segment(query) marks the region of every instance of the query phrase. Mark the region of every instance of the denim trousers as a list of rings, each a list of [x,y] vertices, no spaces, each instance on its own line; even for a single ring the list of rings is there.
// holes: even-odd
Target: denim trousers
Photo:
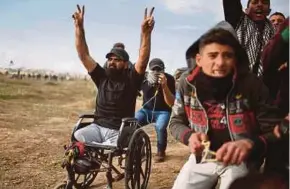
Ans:
[[[135,113],[135,117],[138,121],[138,123],[142,126],[152,123],[155,123],[155,128],[157,135],[157,146],[158,152],[165,152],[167,145],[167,128],[170,118],[170,114],[172,114],[168,111],[154,111],[147,109],[143,108],[141,109]]]

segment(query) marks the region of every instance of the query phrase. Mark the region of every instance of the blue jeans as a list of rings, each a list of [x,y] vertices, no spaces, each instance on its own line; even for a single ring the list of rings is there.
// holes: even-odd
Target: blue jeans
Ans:
[[[135,117],[138,121],[138,123],[142,126],[155,122],[155,128],[157,135],[157,146],[158,152],[165,152],[167,145],[167,127],[169,122],[170,116],[170,112],[166,111],[153,111],[148,109],[142,108],[137,112],[135,113]]]

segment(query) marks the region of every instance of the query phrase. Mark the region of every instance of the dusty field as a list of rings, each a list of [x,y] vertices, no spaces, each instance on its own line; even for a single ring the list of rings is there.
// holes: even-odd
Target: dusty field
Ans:
[[[60,165],[63,153],[63,145],[68,144],[71,130],[77,119],[80,113],[89,112],[93,111],[95,92],[95,86],[89,81],[81,81],[51,82],[26,80],[20,81],[6,79],[0,75],[0,189],[39,189],[52,188],[65,177],[65,173]],[[167,189],[171,188],[173,182],[180,168],[185,161],[188,155],[188,151],[186,147],[178,143],[169,135],[169,141],[167,153],[168,155],[166,162],[157,164],[153,163],[151,176],[149,182],[149,188],[154,189]],[[104,188],[104,175],[99,175],[91,188]],[[154,155],[156,151],[156,139],[154,129],[148,129],[152,144],[153,151]],[[113,184],[116,188],[123,188],[123,180]]]

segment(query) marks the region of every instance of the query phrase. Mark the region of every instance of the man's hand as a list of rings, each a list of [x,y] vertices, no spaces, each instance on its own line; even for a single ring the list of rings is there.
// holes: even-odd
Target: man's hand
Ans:
[[[224,144],[217,150],[216,154],[216,158],[217,160],[222,162],[227,165],[229,164],[233,164],[238,165],[242,163],[249,155],[253,147],[253,143],[249,140],[245,139],[241,139],[243,140],[240,140],[228,142]]]
[[[279,125],[276,125],[273,131],[274,135],[279,139],[281,138],[281,133],[280,132]]]
[[[78,28],[83,28],[84,18],[85,6],[83,5],[81,10],[79,5],[77,5],[77,10],[72,16],[74,20],[75,27]]]
[[[84,26],[83,28],[84,22],[84,16],[85,8],[83,5],[81,10],[79,5],[77,5],[77,10],[72,16],[74,20],[75,30],[75,42],[78,55],[81,61],[89,73],[90,72],[91,72],[96,68],[97,64],[94,59],[90,56],[88,47],[86,42],[85,35]]]
[[[150,57],[151,45],[151,33],[154,27],[154,23],[155,23],[153,16],[154,6],[151,10],[149,15],[147,15],[147,8],[145,9],[144,18],[142,22],[141,31],[141,42],[139,52],[139,56],[137,61],[135,65],[135,68],[138,74],[144,74],[146,70],[147,65]]]
[[[162,88],[166,87],[167,83],[167,79],[164,73],[160,73],[158,78],[158,82],[161,86]]]
[[[145,9],[144,18],[144,19],[142,23],[142,34],[150,34],[152,31],[154,27],[155,21],[154,22],[154,17],[152,16],[154,11],[154,6],[150,11],[149,16],[147,13],[147,8]]]
[[[289,136],[289,116],[290,115],[286,116],[282,122],[278,125],[276,125],[273,131],[274,135],[279,139],[280,139],[286,136],[286,137]]]
[[[189,143],[188,144],[191,152],[198,155],[202,155],[201,154],[204,148],[203,144],[202,146],[202,141],[206,141],[208,138],[206,134],[202,133],[195,133],[191,134],[191,135],[189,139]]]
[[[286,61],[285,63],[281,65],[278,69],[278,71],[281,71],[287,68],[288,67],[288,63]]]

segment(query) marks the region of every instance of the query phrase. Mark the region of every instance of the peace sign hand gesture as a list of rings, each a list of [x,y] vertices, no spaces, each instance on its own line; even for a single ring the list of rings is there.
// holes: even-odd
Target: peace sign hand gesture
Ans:
[[[72,16],[74,20],[75,27],[83,27],[84,17],[85,8],[83,4],[82,8],[81,10],[79,5],[77,5],[77,10]]]
[[[154,22],[154,17],[152,16],[154,11],[154,6],[153,9],[152,7],[148,16],[147,13],[147,8],[145,8],[144,19],[142,23],[142,33],[145,34],[150,34],[152,31],[154,27],[155,21]]]

